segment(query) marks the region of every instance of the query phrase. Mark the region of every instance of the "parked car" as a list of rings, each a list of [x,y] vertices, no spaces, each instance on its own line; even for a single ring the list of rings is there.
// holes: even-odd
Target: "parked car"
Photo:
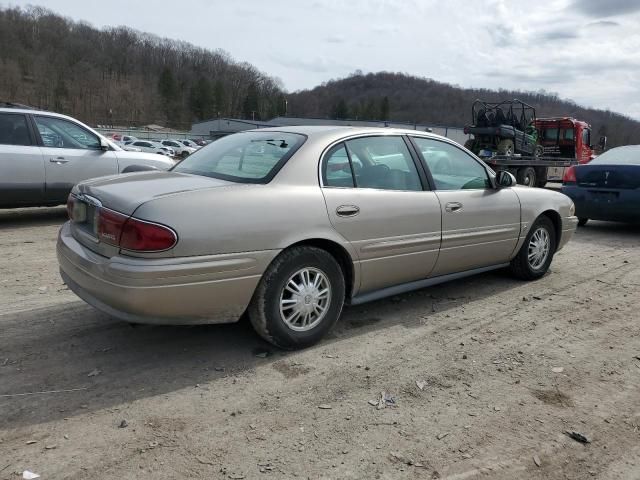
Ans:
[[[0,208],[8,208],[64,204],[74,184],[94,177],[117,174],[126,170],[145,168],[168,169],[174,163],[164,157],[144,153],[128,152],[77,120],[60,114],[32,109],[0,108]]]
[[[185,157],[195,152],[197,148],[193,148],[183,144],[181,141],[172,139],[167,139],[160,142],[163,146],[173,149],[176,155],[184,158]]]
[[[163,324],[193,324],[235,322],[246,311],[257,332],[266,340],[284,348],[304,347],[320,340],[339,318],[344,304],[357,304],[490,270],[507,267],[520,279],[539,280],[547,271],[555,253],[569,241],[577,225],[573,204],[567,196],[550,190],[515,187],[515,178],[505,170],[496,174],[479,159],[459,145],[441,136],[409,130],[337,127],[268,128],[229,135],[192,154],[168,172],[144,172],[82,183],[73,190],[68,202],[71,220],[60,229],[57,250],[63,280],[81,299],[114,317],[132,322]]]
[[[179,140],[179,142],[186,146],[195,149],[193,150],[198,150],[202,146],[190,140],[186,139],[181,139],[183,140]]]
[[[580,227],[585,225],[589,219],[635,223],[640,222],[640,144],[613,148],[596,157],[589,163],[570,167],[566,172],[563,179],[562,192],[571,198],[575,204]]]
[[[154,153],[171,157],[175,156],[175,152],[171,149],[162,145],[158,142],[149,140],[138,140],[131,142],[125,144],[128,146],[132,146],[140,149],[144,152]]]

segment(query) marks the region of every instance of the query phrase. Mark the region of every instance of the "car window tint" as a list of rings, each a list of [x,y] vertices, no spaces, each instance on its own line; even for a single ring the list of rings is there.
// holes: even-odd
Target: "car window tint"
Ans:
[[[422,190],[420,179],[411,155],[402,137],[396,136],[376,136],[359,138],[347,141],[346,143],[352,163],[353,172],[355,176],[355,183],[358,188],[372,188],[388,190],[394,190],[417,191]]]
[[[35,120],[45,147],[49,147],[79,149],[89,149],[93,150],[100,149],[100,142],[97,136],[74,123],[60,118],[46,117],[36,115]]]
[[[479,162],[459,148],[449,143],[431,139],[418,137],[413,138],[432,175],[437,190],[484,189],[490,187],[487,171]]]
[[[27,146],[32,144],[25,115],[19,114],[0,113],[0,144],[18,145]]]
[[[354,187],[354,181],[348,155],[344,144],[339,144],[331,149],[325,156],[324,169],[324,177],[323,182],[325,186],[338,187]]]

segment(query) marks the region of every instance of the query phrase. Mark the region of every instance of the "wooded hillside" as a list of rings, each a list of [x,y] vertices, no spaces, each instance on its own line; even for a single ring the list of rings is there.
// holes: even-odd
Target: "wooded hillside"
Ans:
[[[179,41],[162,38],[125,27],[97,29],[86,23],[73,21],[41,7],[0,9],[0,101],[12,101],[69,114],[91,124],[138,125],[154,123],[188,129],[193,121],[222,116],[261,120],[284,114],[285,95],[280,81],[259,71],[252,64],[237,62],[222,50],[212,51]],[[539,116],[573,116],[592,123],[594,143],[600,135],[608,135],[609,145],[640,144],[640,122],[612,112],[585,108],[550,94],[500,90],[466,89],[406,74],[383,72],[372,74],[357,72],[346,78],[330,81],[313,89],[287,94],[288,115],[309,117],[389,120],[458,126],[470,123],[471,103],[477,98],[494,101],[516,97],[535,106]]]
[[[264,119],[283,113],[284,99],[279,81],[259,71],[251,64],[235,62],[226,52],[208,50],[183,42],[167,39],[121,27],[99,30],[86,23],[76,22],[39,7],[0,9],[0,101],[11,101],[66,113],[92,124],[135,125],[153,123],[189,128],[193,120],[222,116]]]
[[[538,116],[571,116],[589,122],[593,128],[593,141],[597,142],[598,136],[607,135],[609,146],[628,144],[640,144],[640,123],[622,115],[608,111],[585,108],[551,94],[503,90],[497,91],[482,89],[466,89],[424,78],[420,78],[406,74],[385,72],[365,74],[358,72],[346,78],[330,81],[313,89],[298,92],[287,96],[290,115],[311,117],[390,120],[452,126],[462,126],[471,123],[471,104],[478,98],[488,101],[496,101],[517,98],[534,106]],[[500,77],[494,80],[499,85]]]

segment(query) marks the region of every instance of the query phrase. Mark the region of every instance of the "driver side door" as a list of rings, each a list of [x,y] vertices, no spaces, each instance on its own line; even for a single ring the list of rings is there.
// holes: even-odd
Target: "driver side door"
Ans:
[[[100,148],[100,140],[96,135],[80,125],[66,119],[41,115],[33,115],[42,143],[41,149],[44,157],[45,169],[45,195],[47,202],[59,202],[64,203],[70,191],[74,185],[86,179],[118,173],[118,164],[116,154],[112,151],[105,151]]]

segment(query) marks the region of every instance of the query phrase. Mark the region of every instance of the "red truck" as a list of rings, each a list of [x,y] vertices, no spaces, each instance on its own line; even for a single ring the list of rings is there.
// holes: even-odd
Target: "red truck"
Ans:
[[[515,99],[492,103],[476,100],[472,106],[472,125],[465,126],[465,133],[473,135],[464,145],[478,155],[495,170],[507,170],[515,176],[520,185],[543,187],[549,181],[561,181],[566,168],[579,163],[588,163],[594,156],[594,148],[591,142],[591,128],[588,123],[569,117],[537,118],[534,107],[519,100]],[[606,137],[600,137],[600,148],[604,150],[606,143]]]

